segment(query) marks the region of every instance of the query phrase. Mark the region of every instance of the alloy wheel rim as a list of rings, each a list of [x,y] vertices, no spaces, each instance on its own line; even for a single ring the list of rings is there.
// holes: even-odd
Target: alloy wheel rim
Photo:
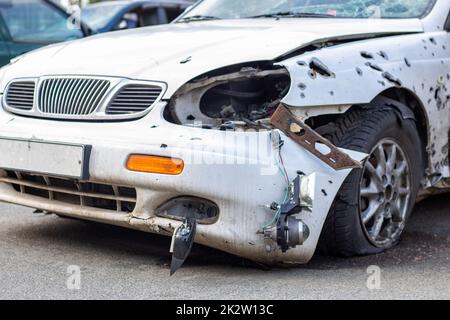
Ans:
[[[398,240],[405,227],[407,217],[408,207],[412,191],[411,186],[410,166],[403,150],[397,142],[392,139],[384,139],[375,146],[365,164],[361,180],[360,197],[360,215],[363,228],[370,242],[377,247],[385,248],[390,246]]]

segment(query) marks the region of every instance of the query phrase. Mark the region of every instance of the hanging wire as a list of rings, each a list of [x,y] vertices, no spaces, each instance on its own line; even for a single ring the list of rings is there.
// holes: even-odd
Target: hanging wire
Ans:
[[[280,217],[281,211],[281,205],[287,202],[289,198],[290,194],[290,182],[288,174],[281,154],[281,150],[284,144],[282,141],[281,141],[277,148],[278,149],[277,166],[280,172],[283,176],[285,185],[285,192],[284,197],[281,203],[281,204],[279,204],[277,209],[271,221],[263,226],[262,227],[263,231],[277,224]]]

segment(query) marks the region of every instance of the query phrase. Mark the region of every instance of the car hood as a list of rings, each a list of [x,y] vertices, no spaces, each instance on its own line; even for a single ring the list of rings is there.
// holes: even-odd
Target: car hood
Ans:
[[[46,47],[30,53],[3,71],[2,90],[9,79],[23,77],[37,77],[47,75],[90,75],[124,77],[135,79],[161,81],[167,83],[168,87],[166,97],[170,96],[184,83],[206,72],[227,66],[248,62],[273,60],[295,50],[320,40],[355,37],[359,38],[404,33],[423,32],[421,20],[393,20],[313,19],[296,19],[288,18],[279,20],[273,19],[226,20],[174,24],[103,34],[79,40]]]

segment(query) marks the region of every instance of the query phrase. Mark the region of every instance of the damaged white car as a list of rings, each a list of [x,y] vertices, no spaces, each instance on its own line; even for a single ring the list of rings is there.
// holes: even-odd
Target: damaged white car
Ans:
[[[0,115],[0,200],[64,216],[113,224],[172,237],[173,271],[180,267],[195,242],[266,264],[307,263],[318,248],[330,254],[347,256],[379,253],[397,245],[417,199],[431,193],[447,191],[450,186],[449,157],[450,1],[419,0],[247,0],[204,0],[197,3],[170,25],[106,34],[47,47],[20,57],[0,71],[1,110]]]

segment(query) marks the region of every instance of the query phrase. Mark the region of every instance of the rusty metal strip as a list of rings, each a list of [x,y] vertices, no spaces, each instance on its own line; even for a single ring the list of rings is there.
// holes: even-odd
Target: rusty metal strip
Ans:
[[[276,128],[280,130],[296,142],[335,170],[340,170],[352,168],[361,168],[362,166],[360,162],[353,159],[347,154],[343,152],[304,123],[293,115],[293,113],[281,103],[271,118],[271,124]],[[330,152],[328,154],[324,154],[317,149],[317,144],[322,144],[329,148]]]

